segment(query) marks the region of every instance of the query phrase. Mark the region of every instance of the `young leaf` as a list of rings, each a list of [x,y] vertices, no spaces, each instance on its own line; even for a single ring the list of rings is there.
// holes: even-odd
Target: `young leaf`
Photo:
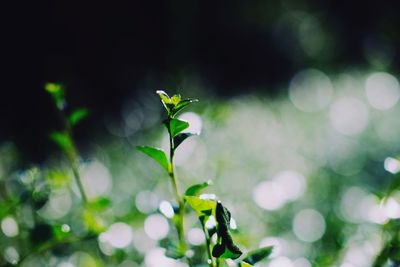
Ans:
[[[229,227],[230,223],[231,215],[228,209],[226,209],[219,201],[216,206],[216,211],[217,231],[218,239],[222,241],[213,247],[212,256],[219,258],[227,258],[236,259],[242,255],[241,250],[234,243],[229,231]]]
[[[185,100],[181,100],[178,104],[174,106],[172,112],[171,110],[172,116],[174,116],[187,106],[192,103],[197,102],[198,102],[198,99],[183,99]]]
[[[215,214],[216,202],[212,200],[204,199],[202,199],[196,196],[185,196],[184,198],[186,201],[197,214],[205,220],[210,216],[214,214]]]
[[[84,108],[77,108],[79,109],[75,109],[68,117],[68,120],[72,126],[74,126],[79,123],[79,122],[87,117],[89,113],[88,109]]]
[[[170,99],[172,105],[173,103],[174,107],[181,101],[181,96],[179,94],[175,94],[177,95],[173,95]]]
[[[177,136],[178,134],[184,130],[189,127],[189,123],[188,122],[176,119],[173,119],[169,120],[169,125],[170,133],[173,138]],[[168,121],[167,122],[168,124]]]
[[[198,135],[197,134],[189,133],[181,133],[179,134],[174,137],[174,141],[175,149],[185,140],[189,137],[194,135]]]
[[[168,172],[169,172],[169,163],[165,153],[162,149],[157,148],[148,146],[137,146],[137,149],[143,153],[154,159],[156,161]]]
[[[46,83],[45,85],[45,89],[52,97],[58,109],[63,110],[65,106],[65,93],[64,89],[62,85],[57,83]]]
[[[204,189],[210,185],[211,185],[211,181],[206,181],[208,182],[199,183],[201,184],[196,184],[191,186],[186,190],[184,195],[187,196],[197,196],[200,192],[200,191]]]
[[[268,247],[264,247],[248,252],[246,256],[243,260],[245,262],[253,265],[258,262],[269,256],[272,252],[273,248],[272,246],[266,246]]]
[[[172,104],[171,98],[168,95],[168,94],[161,90],[157,90],[156,92],[159,96],[163,104],[169,115],[172,109],[172,108],[176,105]]]
[[[50,134],[50,139],[54,142],[60,147],[62,151],[67,152],[71,150],[73,146],[72,141],[68,134],[67,134],[63,132],[55,131]]]

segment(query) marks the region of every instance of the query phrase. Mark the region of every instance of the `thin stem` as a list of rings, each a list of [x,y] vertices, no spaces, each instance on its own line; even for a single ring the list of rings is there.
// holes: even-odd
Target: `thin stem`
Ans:
[[[203,231],[205,236],[206,242],[206,247],[208,258],[208,263],[210,267],[215,267],[216,265],[215,260],[212,255],[211,246],[210,237],[205,225],[204,220],[200,219]]]
[[[78,188],[80,192],[80,194],[84,203],[87,203],[88,201],[83,185],[79,171],[76,161],[77,161],[75,153],[71,153],[75,155],[70,155],[66,156],[68,157],[75,180],[78,186]]]
[[[186,251],[187,246],[186,245],[184,229],[184,203],[182,198],[180,195],[178,186],[177,182],[177,178],[175,173],[174,158],[174,150],[175,152],[174,142],[173,138],[171,134],[170,126],[169,122],[171,118],[168,118],[167,126],[168,130],[170,146],[170,168],[169,175],[171,179],[172,185],[174,192],[176,200],[178,203],[178,219],[176,223],[177,233],[178,231],[178,236],[180,244],[180,248],[184,251]]]
[[[84,189],[81,177],[79,173],[79,170],[77,162],[78,162],[78,156],[76,146],[73,140],[72,133],[72,127],[68,120],[63,115],[66,130],[67,132],[68,138],[70,139],[72,146],[70,151],[66,151],[67,157],[70,163],[76,183],[77,183],[83,202],[86,203],[88,202],[88,199]]]

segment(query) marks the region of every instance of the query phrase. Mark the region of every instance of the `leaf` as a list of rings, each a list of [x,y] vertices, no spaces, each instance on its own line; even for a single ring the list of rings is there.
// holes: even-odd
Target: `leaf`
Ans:
[[[172,116],[174,116],[182,110],[187,106],[192,103],[197,102],[198,102],[198,99],[186,99],[182,100],[176,105],[174,107],[171,113],[172,113]]]
[[[236,259],[242,255],[242,253],[238,246],[235,245],[229,231],[229,227],[230,223],[231,215],[228,209],[226,209],[219,201],[216,205],[216,212],[217,230],[218,240],[222,240],[218,244],[214,246],[212,253],[213,257]]]
[[[88,203],[88,207],[92,210],[97,211],[101,211],[106,209],[110,207],[111,207],[112,203],[110,199],[105,197],[99,197],[93,200]]]
[[[273,247],[271,246],[266,246],[268,247],[264,247],[248,252],[246,256],[243,260],[243,261],[253,265],[258,262],[269,256],[272,252],[273,251]]]
[[[156,161],[157,161],[168,173],[170,169],[168,160],[165,153],[162,149],[157,148],[148,146],[137,146],[137,149],[143,153],[154,159]]]
[[[184,198],[186,201],[191,207],[198,215],[200,217],[205,221],[206,221],[208,217],[214,214],[215,214],[216,202],[212,200],[206,199],[202,199],[196,196],[185,196]]]
[[[58,83],[46,83],[45,85],[45,89],[52,97],[58,109],[63,110],[65,106],[65,93],[64,89],[62,85]]]
[[[173,138],[178,135],[178,134],[184,130],[189,127],[189,123],[188,122],[176,119],[170,119],[170,120],[166,122],[168,123],[169,121],[169,125],[170,133]]]
[[[189,137],[194,136],[192,135],[196,135],[198,134],[188,133],[181,133],[177,135],[174,138],[174,143],[175,149],[185,140]]]
[[[156,92],[159,96],[163,105],[169,114],[171,114],[170,113],[172,109],[175,105],[171,103],[171,99],[168,95],[168,94],[161,90],[157,90]]]
[[[198,184],[193,185],[191,186],[186,190],[184,195],[187,196],[197,196],[200,192],[202,190],[212,184],[211,180],[209,181]]]
[[[159,96],[162,101],[169,104],[171,100],[167,93],[165,91],[161,90],[157,90],[156,92]]]
[[[50,139],[58,145],[64,152],[68,152],[72,150],[73,146],[72,140],[71,139],[67,133],[63,132],[55,131],[50,134]]]
[[[251,267],[254,266],[245,262],[242,262],[238,265],[241,267]]]
[[[88,109],[84,108],[80,108],[76,109],[69,115],[68,120],[72,126],[74,126],[79,123],[79,122],[87,117],[89,113]]]
[[[182,97],[178,94],[174,95],[170,98],[170,103],[174,105],[174,108],[179,102],[180,104],[181,98]]]

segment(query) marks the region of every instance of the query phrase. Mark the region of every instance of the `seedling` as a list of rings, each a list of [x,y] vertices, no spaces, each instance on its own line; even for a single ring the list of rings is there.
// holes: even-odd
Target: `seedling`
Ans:
[[[190,258],[187,252],[189,248],[186,242],[184,225],[185,207],[186,203],[197,214],[206,239],[207,263],[210,267],[218,267],[223,265],[227,259],[233,260],[237,266],[247,267],[251,266],[269,256],[272,251],[272,247],[265,247],[245,253],[236,245],[230,231],[231,214],[221,201],[202,197],[200,193],[210,185],[210,181],[194,185],[188,188],[183,195],[180,192],[175,169],[174,158],[176,151],[179,145],[193,134],[183,132],[190,126],[188,122],[176,118],[179,112],[191,104],[197,102],[197,99],[182,99],[180,95],[174,95],[171,97],[163,91],[156,91],[167,113],[167,118],[162,122],[167,130],[169,138],[169,158],[165,151],[159,148],[148,146],[138,146],[137,149],[155,160],[166,172],[170,178],[175,197],[178,207],[173,218],[178,235],[179,241],[179,245],[174,253],[167,253],[177,258],[185,258],[191,266]],[[206,226],[207,221],[212,218],[216,220],[216,226],[213,232],[217,235],[216,242],[213,241]]]

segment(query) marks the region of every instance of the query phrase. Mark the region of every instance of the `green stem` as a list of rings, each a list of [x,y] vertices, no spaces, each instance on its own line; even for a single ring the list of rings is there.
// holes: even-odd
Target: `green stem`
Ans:
[[[82,199],[85,204],[88,202],[88,199],[84,189],[81,177],[79,173],[79,168],[77,163],[78,161],[77,151],[76,146],[73,140],[72,133],[72,128],[70,124],[66,118],[64,116],[65,126],[68,137],[71,141],[72,145],[72,147],[70,151],[66,151],[67,157],[70,163],[76,183],[77,183]]]
[[[84,203],[87,203],[88,201],[86,194],[84,190],[83,184],[79,172],[78,166],[76,162],[77,162],[76,156],[68,155],[68,156],[75,180],[78,186],[78,188],[80,192],[80,194]]]
[[[174,142],[173,138],[171,134],[170,126],[169,122],[171,118],[169,118],[168,121],[167,126],[169,135],[170,147],[170,168],[169,175],[171,179],[173,189],[175,196],[175,198],[178,203],[178,211],[176,225],[179,241],[181,250],[185,252],[187,248],[185,239],[184,226],[184,203],[182,198],[180,195],[178,186],[177,182],[177,178],[175,173],[174,158],[174,150],[175,152]]]
[[[215,267],[216,265],[215,260],[212,255],[211,246],[210,237],[207,229],[205,225],[204,220],[200,219],[203,231],[205,236],[206,242],[206,247],[208,258],[208,263],[210,267]]]

